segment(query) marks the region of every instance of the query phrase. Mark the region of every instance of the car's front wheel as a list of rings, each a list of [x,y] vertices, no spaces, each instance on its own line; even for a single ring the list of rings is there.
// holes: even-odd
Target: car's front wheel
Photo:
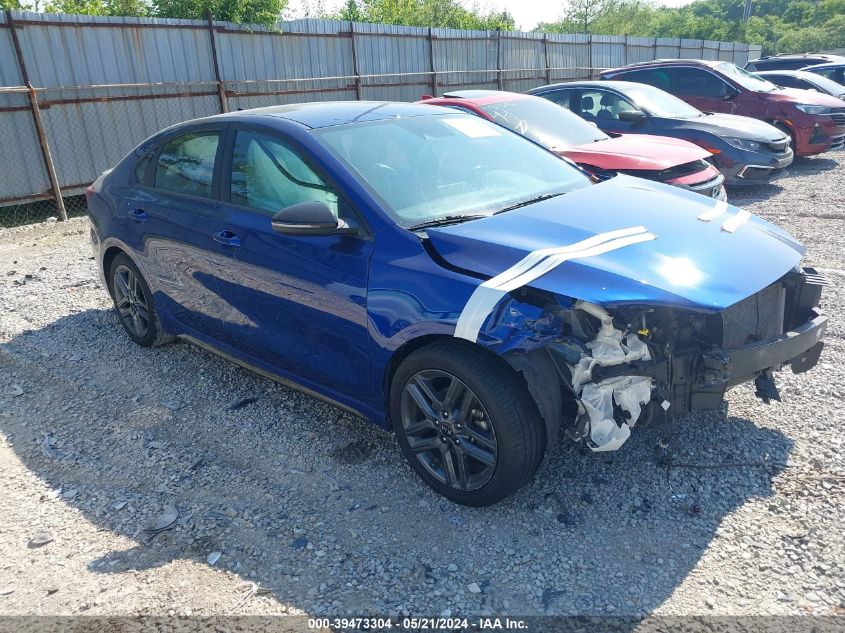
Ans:
[[[108,279],[110,292],[121,324],[131,339],[139,345],[147,347],[161,345],[174,339],[162,331],[150,289],[137,267],[127,255],[120,253],[111,262]]]
[[[391,386],[391,416],[399,443],[411,466],[426,483],[439,493],[457,503],[475,506],[491,505],[507,497],[531,480],[541,462],[545,448],[544,425],[522,379],[502,361],[477,348],[454,341],[433,343],[411,354],[398,368]]]

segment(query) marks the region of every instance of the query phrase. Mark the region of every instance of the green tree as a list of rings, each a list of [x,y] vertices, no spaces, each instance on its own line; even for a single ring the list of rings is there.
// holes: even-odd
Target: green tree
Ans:
[[[63,13],[112,16],[127,16],[146,17],[150,15],[151,7],[142,0],[50,0],[43,9],[49,13]]]
[[[761,45],[767,54],[815,51],[845,46],[845,0],[754,0],[751,17],[746,25],[742,23],[744,0],[697,0],[681,8],[660,7],[643,0],[575,0],[558,23],[540,25],[539,30],[558,32],[585,32],[636,36],[682,38],[748,42]]]
[[[485,12],[476,5],[469,8],[464,6],[457,0],[348,0],[338,12],[324,16],[330,18],[376,23],[397,24],[402,25],[487,30],[512,30],[516,27],[513,17],[507,12]]]
[[[358,5],[357,0],[346,0],[346,1],[343,7],[339,12],[338,19],[349,21],[363,21],[364,15]]]
[[[590,33],[592,27],[595,22],[608,14],[614,7],[612,0],[570,0],[564,12],[562,21],[575,26],[577,32],[582,33]]]
[[[271,26],[276,24],[287,4],[287,0],[153,0],[154,14],[159,17],[191,19],[205,19],[208,11],[212,13],[215,19],[240,23],[262,24]]]

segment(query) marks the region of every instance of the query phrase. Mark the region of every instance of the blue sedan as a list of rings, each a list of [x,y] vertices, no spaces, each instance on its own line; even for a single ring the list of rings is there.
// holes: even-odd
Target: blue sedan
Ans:
[[[675,419],[692,409],[718,409],[728,388],[753,379],[763,401],[778,397],[772,372],[789,364],[798,373],[817,364],[827,319],[817,310],[823,279],[798,265],[805,249],[786,232],[737,208],[677,188],[620,175],[597,184],[575,166],[515,133],[476,117],[431,106],[389,103],[341,102],[270,107],[221,115],[173,126],[148,139],[88,189],[91,235],[101,274],[128,337],[146,347],[180,338],[393,430],[412,468],[436,491],[463,505],[491,505],[530,481],[560,430],[596,451],[618,450],[636,424],[658,419],[668,434]]]

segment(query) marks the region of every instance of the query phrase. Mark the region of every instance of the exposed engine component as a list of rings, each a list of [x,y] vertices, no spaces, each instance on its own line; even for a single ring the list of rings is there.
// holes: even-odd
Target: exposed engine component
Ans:
[[[600,320],[601,326],[594,340],[585,344],[590,354],[583,353],[577,365],[571,366],[573,391],[579,397],[585,413],[589,418],[590,448],[595,451],[610,451],[619,449],[630,435],[630,430],[639,418],[643,408],[652,398],[652,378],[645,376],[619,376],[606,378],[598,382],[592,382],[594,369],[598,366],[605,367],[640,361],[650,361],[651,357],[647,346],[636,333],[627,333],[616,328],[610,315],[601,307],[587,302],[579,301],[575,306]],[[618,421],[617,417],[622,417],[625,421]],[[620,413],[614,413],[615,406]]]

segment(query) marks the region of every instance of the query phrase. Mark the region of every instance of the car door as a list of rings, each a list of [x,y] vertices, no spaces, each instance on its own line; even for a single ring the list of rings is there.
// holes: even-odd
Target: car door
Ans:
[[[206,339],[213,338],[220,325],[216,313],[220,307],[209,252],[212,242],[211,218],[221,212],[217,198],[220,160],[222,153],[222,138],[226,126],[188,128],[162,140],[147,163],[143,174],[139,174],[138,195],[125,201],[125,217],[139,228],[141,257],[156,291],[156,301],[163,309],[166,317],[172,318],[180,332]]]
[[[685,101],[705,112],[732,113],[737,109],[737,90],[723,79],[711,71],[701,68],[679,66],[672,69],[671,76],[671,92]]]
[[[366,296],[369,260],[373,250],[373,241],[364,228],[359,235],[287,235],[276,232],[270,223],[275,212],[301,202],[316,201],[325,203],[340,217],[363,226],[350,204],[324,174],[313,167],[305,152],[278,134],[248,127],[233,127],[228,138],[221,196],[224,201],[224,213],[214,222],[214,231],[227,239],[215,245],[213,259],[218,265],[217,281],[226,309],[222,316],[222,342],[233,352],[275,373],[306,385],[310,382],[346,395],[360,394],[368,385],[369,355]]]

